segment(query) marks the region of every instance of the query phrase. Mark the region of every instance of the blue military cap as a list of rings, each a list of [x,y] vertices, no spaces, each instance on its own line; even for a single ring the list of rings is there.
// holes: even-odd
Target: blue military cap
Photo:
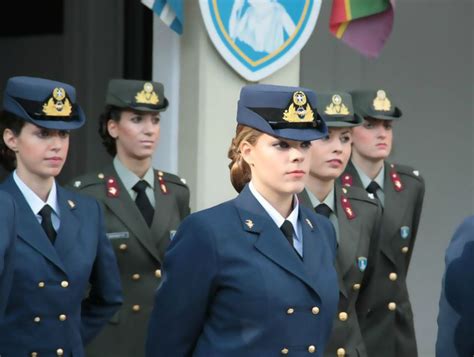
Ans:
[[[322,138],[328,135],[328,131],[326,125],[317,111],[316,106],[317,98],[315,93],[309,89],[298,87],[291,87],[272,85],[254,84],[256,85],[248,85],[242,88],[238,104],[237,123],[248,126],[275,137],[299,141],[310,141]]]
[[[75,88],[68,84],[47,79],[32,77],[20,76],[10,78],[7,83],[3,99],[3,109],[37,126],[50,129],[65,130],[75,129],[81,127],[85,122],[85,116],[83,111],[80,106],[76,103],[76,95]]]

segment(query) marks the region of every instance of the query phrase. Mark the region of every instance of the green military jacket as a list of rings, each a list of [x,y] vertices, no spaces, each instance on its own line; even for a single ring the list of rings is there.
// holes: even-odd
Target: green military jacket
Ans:
[[[175,175],[154,169],[155,211],[151,227],[146,224],[145,220],[119,178],[113,166],[109,165],[102,170],[84,175],[73,180],[72,187],[78,191],[96,198],[103,208],[107,234],[114,248],[119,266],[124,297],[124,302],[120,310],[92,343],[87,348],[87,357],[111,356],[118,357],[143,356],[148,321],[153,305],[154,292],[160,284],[161,272],[165,251],[180,223],[189,213],[189,190],[184,181]]]
[[[412,311],[406,283],[407,273],[417,234],[423,202],[425,189],[424,181],[419,172],[407,166],[385,163],[384,192],[384,204],[381,231],[379,241],[379,254],[372,279],[367,287],[361,293],[359,300],[359,318],[362,332],[369,356],[400,357],[398,356],[417,357],[417,349]],[[362,183],[353,164],[349,163],[344,174],[341,176],[344,183],[358,187],[362,187]]]
[[[338,236],[338,246],[336,260],[336,270],[338,274],[340,292],[338,308],[338,313],[335,318],[331,335],[325,350],[325,356],[337,357],[350,356],[368,357],[361,333],[356,311],[356,307],[360,292],[364,290],[369,281],[375,267],[378,249],[378,239],[382,212],[380,204],[364,190],[354,187],[343,187],[340,182],[336,180],[334,189],[335,199],[335,213],[337,217],[339,235]],[[299,196],[301,203],[311,207],[311,202],[305,190]]]

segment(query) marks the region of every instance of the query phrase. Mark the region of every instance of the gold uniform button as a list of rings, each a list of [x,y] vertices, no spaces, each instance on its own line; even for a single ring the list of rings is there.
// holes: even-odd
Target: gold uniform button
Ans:
[[[308,345],[308,352],[310,353],[314,353],[316,351],[316,347],[314,345],[310,345],[309,347]]]
[[[346,321],[348,318],[348,314],[346,312],[343,312],[339,313],[339,320],[342,321]]]
[[[67,318],[68,317],[64,314],[60,314],[59,316],[59,320],[61,321],[65,321]]]
[[[105,177],[103,173],[100,173],[97,175],[99,179],[104,179],[104,177]]]
[[[59,348],[56,350],[57,357],[58,356],[63,356],[64,354],[64,353],[63,349]]]
[[[134,312],[139,312],[141,308],[140,305],[134,305],[133,304],[132,309]]]
[[[290,315],[294,313],[294,309],[292,308],[288,308],[287,310],[287,314]]]
[[[45,282],[41,281],[38,283],[38,287],[40,288],[44,288],[45,286]]]
[[[31,355],[31,357],[38,357],[38,353],[36,352],[32,352]]]
[[[67,281],[62,281],[61,283],[61,287],[66,288],[69,286],[69,282]]]
[[[158,270],[155,270],[155,277],[157,278],[161,278],[162,276],[161,270],[160,269],[156,269]]]
[[[33,317],[35,318],[33,319],[35,323],[39,323],[41,320],[42,319],[38,316],[35,316],[37,317]]]
[[[405,254],[409,251],[409,248],[406,246],[405,246],[401,248],[401,252]]]
[[[281,351],[281,354],[286,355],[290,352],[289,351],[287,348],[283,348]]]
[[[394,311],[396,308],[396,304],[395,302],[391,302],[388,304],[388,308],[390,311]]]
[[[389,279],[392,281],[396,281],[398,277],[396,273],[393,272],[389,274]]]
[[[315,307],[313,307],[311,311],[312,313],[312,314],[316,315],[319,314],[320,310],[316,305]]]
[[[128,247],[127,244],[120,244],[119,247],[120,250],[123,251],[127,250]]]
[[[134,279],[135,281],[140,279],[140,274],[136,273],[138,274],[133,274],[132,277],[133,281]]]
[[[353,290],[357,291],[360,290],[361,284],[356,283],[356,284],[353,285]]]
[[[337,357],[344,357],[346,354],[346,352],[344,348],[340,348],[338,349],[337,350]]]

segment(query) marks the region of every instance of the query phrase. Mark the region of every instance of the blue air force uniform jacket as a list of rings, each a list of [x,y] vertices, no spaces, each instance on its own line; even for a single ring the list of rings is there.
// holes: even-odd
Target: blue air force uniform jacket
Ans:
[[[439,306],[438,325],[438,333],[436,347],[436,357],[442,357],[446,356],[453,357],[474,356],[474,303],[474,285],[471,283],[474,282],[474,215],[466,219],[457,229],[447,250],[445,259],[446,263],[446,269],[444,277]]]
[[[15,227],[17,216],[16,207],[11,197],[6,193],[0,191],[0,273],[0,321],[2,320],[8,299],[12,282],[14,263],[14,244],[16,237],[16,225]]]
[[[303,260],[288,243],[280,230],[251,193],[247,185],[237,198],[206,210],[193,214],[184,220],[170,245],[165,257],[163,281],[157,292],[148,332],[146,351],[148,357],[168,356],[179,357],[185,356],[268,357],[286,354],[293,356],[322,356],[330,332],[338,301],[337,275],[334,266],[336,244],[335,233],[330,221],[300,206],[299,218],[303,232]]]
[[[122,301],[120,281],[116,260],[110,244],[106,237],[100,208],[96,201],[66,190],[58,186],[57,191],[61,217],[61,222],[54,245],[49,240],[23,195],[10,175],[0,188],[11,194],[17,204],[20,221],[17,232],[13,281],[4,319],[0,324],[0,356],[7,357],[84,356],[84,346],[94,337],[119,307]]]

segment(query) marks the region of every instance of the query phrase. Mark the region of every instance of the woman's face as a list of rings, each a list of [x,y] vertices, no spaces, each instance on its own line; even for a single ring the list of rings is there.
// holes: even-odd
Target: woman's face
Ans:
[[[160,128],[160,118],[158,113],[148,112],[135,112],[126,110],[121,113],[120,121],[109,120],[107,126],[109,134],[116,139],[116,143],[117,153],[120,158],[126,158],[138,160],[148,159],[152,157],[159,140]]]
[[[392,120],[382,120],[370,118],[366,118],[361,126],[353,128],[353,133],[352,137],[353,143],[353,151],[358,154],[361,158],[371,161],[377,161],[386,159],[389,155],[391,151],[393,138],[392,127]]]
[[[23,179],[28,181],[28,178],[45,180],[58,175],[61,171],[67,156],[69,145],[69,132],[65,130],[45,129],[30,123],[25,123],[18,137],[9,129],[4,130],[4,140],[7,146],[15,152],[17,161],[17,173]]]
[[[305,178],[309,171],[311,142],[307,141],[303,142],[283,139],[274,137],[267,134],[261,134],[254,146],[244,141],[240,146],[244,160],[250,165],[253,184],[262,195],[268,199],[270,197],[283,197],[301,192],[304,188],[305,184]]]
[[[323,139],[313,141],[311,149],[312,155],[311,162],[310,175],[324,181],[334,180],[342,174],[347,164],[351,154],[351,128],[329,128],[329,136]]]

